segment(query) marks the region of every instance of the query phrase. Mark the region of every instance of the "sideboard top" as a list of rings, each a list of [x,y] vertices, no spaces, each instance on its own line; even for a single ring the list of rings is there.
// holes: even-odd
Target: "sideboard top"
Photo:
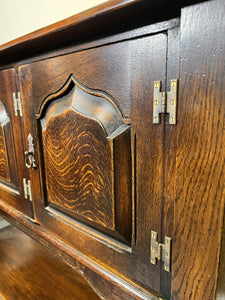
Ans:
[[[43,52],[59,48],[63,45],[90,37],[97,34],[107,34],[107,30],[116,31],[121,30],[121,26],[134,26],[135,22],[147,20],[150,23],[163,18],[167,19],[179,13],[181,7],[195,3],[205,1],[203,0],[181,0],[177,1],[171,0],[111,0],[76,15],[63,20],[51,25],[38,30],[6,43],[0,46],[0,65],[4,65],[6,61],[9,62],[15,61],[20,58],[23,58],[32,54],[36,54],[41,51]]]

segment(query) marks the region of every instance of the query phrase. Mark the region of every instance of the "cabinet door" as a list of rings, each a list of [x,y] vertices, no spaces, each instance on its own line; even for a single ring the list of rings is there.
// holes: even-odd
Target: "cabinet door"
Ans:
[[[21,116],[15,116],[13,97],[18,97],[16,86],[14,68],[0,72],[0,197],[3,206],[10,206],[31,217],[31,204],[29,200],[24,198],[23,185],[23,178],[26,177],[25,172],[24,155],[22,139],[21,123]]]
[[[163,33],[136,38],[130,41],[120,42],[25,65],[19,68],[26,133],[33,135],[36,154],[37,168],[30,171],[36,220],[60,239],[86,255],[144,287],[160,292],[160,265],[151,265],[150,258],[151,230],[156,230],[161,237],[162,192],[163,172],[163,124],[153,125],[152,114],[153,86],[155,80],[164,79],[166,74],[166,61],[167,35]]]

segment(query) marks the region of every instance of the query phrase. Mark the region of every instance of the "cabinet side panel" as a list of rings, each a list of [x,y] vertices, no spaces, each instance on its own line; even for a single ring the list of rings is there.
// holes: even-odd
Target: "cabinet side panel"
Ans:
[[[177,135],[176,180],[176,195],[174,211],[174,228],[172,274],[172,291],[173,299],[214,299],[215,290],[218,267],[218,262],[220,249],[222,221],[225,183],[225,107],[224,62],[225,44],[224,38],[225,26],[225,10],[224,1],[219,0],[206,2],[201,4],[184,8],[181,17],[181,59]]]

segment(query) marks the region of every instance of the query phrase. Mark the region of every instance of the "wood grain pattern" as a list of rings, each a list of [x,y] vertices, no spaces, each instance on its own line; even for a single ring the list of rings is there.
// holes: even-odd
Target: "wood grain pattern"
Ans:
[[[96,121],[88,120],[82,116],[70,110],[58,116],[49,120],[46,127],[46,130],[42,130],[47,187],[48,201],[64,207],[88,219],[98,223],[111,229],[114,229],[113,188],[111,162],[111,149],[102,129]]]
[[[84,14],[48,28],[0,48],[1,68],[9,62],[17,61],[24,114],[21,120],[25,129],[25,138],[30,132],[34,138],[34,145],[38,168],[27,171],[26,177],[31,179],[36,221],[41,225],[34,224],[11,205],[15,199],[5,191],[0,192],[0,207],[7,215],[11,215],[14,221],[46,245],[80,269],[100,292],[103,297],[111,299],[149,299],[154,298],[149,291],[163,298],[200,300],[224,297],[224,262],[225,148],[224,54],[225,10],[223,0],[205,1],[197,5],[190,5],[191,1],[157,1],[111,1],[112,7],[105,3],[99,11],[94,9]],[[153,82],[160,79],[163,83],[162,91],[169,90],[169,80],[179,77],[178,117],[176,126],[168,126],[168,116],[162,116],[162,122],[158,126],[152,123]],[[151,230],[157,231],[159,243],[163,243],[165,234],[172,238],[172,266],[170,275],[161,270],[164,264],[150,265]],[[3,104],[9,112],[11,88],[10,79],[13,73],[4,71],[4,76],[0,74],[0,86],[4,96]],[[13,126],[18,169],[23,169],[19,153],[23,156],[22,146],[18,147],[19,135]],[[185,3],[189,4],[182,9],[180,21],[168,18],[180,16],[180,7]],[[86,91],[79,87],[79,82],[93,88]],[[79,197],[79,204],[74,197],[74,189]],[[160,19],[165,21],[159,24],[151,24]],[[12,115],[12,124],[19,124]],[[69,105],[74,97],[76,105]],[[18,57],[27,59],[22,62]],[[80,176],[74,178],[77,171]],[[80,81],[74,80],[72,74]]]
[[[0,298],[10,300],[26,300],[30,299],[34,300],[43,299],[50,300],[55,299],[59,300],[67,299],[86,300],[90,299],[94,300],[101,299],[89,285],[80,273],[54,255],[45,248],[25,234],[14,227],[10,226],[0,230],[0,265],[1,273]]]
[[[12,130],[11,125],[10,119],[8,115],[5,107],[1,101],[0,102],[0,176],[3,180],[3,185],[5,179],[9,185],[10,184],[15,187],[17,180],[17,170],[15,158],[15,150],[13,142]]]
[[[8,162],[8,158],[6,146],[6,141],[4,132],[4,128],[1,124],[0,129],[0,177],[2,177],[4,179],[9,181],[10,179],[9,167]]]
[[[224,83],[225,69],[225,62],[224,58],[225,48],[224,34],[225,30],[225,7],[223,1],[217,0],[212,2],[211,1],[184,9],[181,16],[181,58],[179,100],[177,135],[176,166],[176,197],[174,205],[174,229],[172,275],[172,291],[173,299],[214,299],[218,266],[224,212],[225,168],[225,133],[224,129],[225,111],[225,87]]]
[[[9,170],[8,157],[6,141],[5,130],[6,127],[10,127],[10,123],[9,125],[10,120],[8,116],[7,115],[5,108],[2,102],[0,100],[0,177],[10,181],[10,174]],[[10,139],[11,136],[6,137]]]
[[[149,292],[138,285],[129,281],[128,278],[124,279],[118,276],[105,268],[100,264],[84,255],[80,252],[70,247],[65,243],[58,239],[42,226],[41,227],[22,215],[17,211],[15,210],[10,213],[7,207],[3,206],[0,199],[0,214],[4,216],[5,219],[14,224],[32,237],[40,243],[48,248],[66,261],[71,264],[80,271],[90,284],[94,286],[96,291],[105,299],[114,300],[122,299],[148,300],[156,300],[159,298],[153,293]],[[89,243],[91,247],[93,243]]]
[[[152,120],[153,83],[160,78],[165,78],[166,72],[166,60],[167,38],[165,34],[158,34],[147,38],[143,38],[134,42],[132,55],[134,67],[134,72],[132,84],[132,110],[133,134],[136,135],[136,224],[136,246],[134,250],[135,255],[133,265],[137,273],[141,273],[141,271],[146,265],[145,278],[146,276],[145,285],[149,280],[150,284],[155,283],[155,290],[160,292],[160,265],[150,265],[151,230],[158,232],[158,236],[161,237],[162,207],[163,173],[163,124],[154,125]],[[139,59],[143,56],[143,52],[147,54],[145,59]],[[155,46],[149,48],[150,44]]]
[[[131,285],[138,285],[142,290],[160,292],[160,265],[154,266],[150,264],[150,232],[154,229],[161,235],[161,231],[163,155],[163,126],[153,126],[151,121],[152,109],[153,81],[166,76],[166,68],[167,36],[163,33],[139,37],[127,41],[123,41],[59,57],[22,66],[19,69],[26,135],[31,133],[36,144],[41,135],[41,125],[37,127],[39,119],[35,120],[34,115],[42,119],[47,109],[42,109],[44,103],[48,104],[61,102],[56,93],[66,82],[72,73],[79,81],[97,91],[104,91],[115,99],[123,115],[122,122],[127,130],[120,131],[121,126],[113,132],[106,139],[112,138],[110,142],[114,161],[111,161],[114,171],[114,194],[117,198],[115,202],[115,231],[111,230],[85,218],[72,217],[61,208],[61,212],[53,208],[46,208],[45,200],[47,193],[42,193],[45,180],[39,180],[39,174],[45,174],[45,164],[42,165],[43,155],[38,158],[40,169],[30,170],[29,175],[32,182],[33,197],[36,219],[49,233],[56,236],[66,244],[94,260],[111,272],[118,275],[125,280],[129,279]],[[64,92],[61,97],[68,95],[68,91],[72,91],[74,87],[70,86],[69,90]],[[100,105],[96,111],[100,112],[105,105]],[[37,148],[40,154],[42,151],[41,142]],[[46,102],[48,95],[53,96],[52,100]],[[87,123],[91,119],[88,111]],[[132,119],[130,128],[127,124]],[[124,169],[120,168],[123,163]],[[86,114],[88,109],[86,104]]]
[[[118,229],[130,241],[132,212],[131,199],[131,165],[130,150],[128,125],[124,124],[121,111],[112,99],[105,93],[92,90],[85,87],[72,76],[59,92],[48,97],[44,102],[40,110],[42,138],[44,158],[47,198],[48,205],[59,208],[64,208],[68,214],[77,218],[82,217],[114,231]],[[121,167],[121,159],[119,153],[123,150],[123,157],[127,157],[122,161],[129,164],[123,166],[123,181],[118,183]],[[123,132],[127,132],[122,138],[118,138]],[[50,103],[49,108],[45,107]],[[123,190],[119,192],[121,186]],[[124,148],[120,149],[123,144]]]
[[[132,159],[135,155],[134,151],[131,150],[131,135],[130,126],[123,126],[119,128],[120,131],[115,132],[114,136],[112,137],[111,142],[113,148],[114,166],[113,164],[114,170],[113,178],[114,184],[114,193],[116,201],[115,206],[115,221],[116,231],[120,233],[130,244],[135,244],[135,221],[134,223],[135,215],[135,206],[134,199],[132,196],[132,169],[135,169],[135,162],[132,162]]]
[[[164,164],[163,178],[164,184],[163,190],[162,223],[163,241],[166,236],[173,238],[174,234],[173,230],[174,214],[174,204],[176,197],[176,178],[175,174],[176,164],[176,145],[177,125],[169,125],[169,116],[164,114],[164,159],[163,166]],[[166,90],[170,92],[171,79],[180,78],[179,70],[180,68],[180,28],[178,27],[168,31],[167,70],[166,86]],[[161,294],[162,298],[170,298],[171,294],[171,273],[165,272],[163,268],[161,270]],[[178,93],[178,99],[180,98]],[[179,106],[179,100],[178,101]]]

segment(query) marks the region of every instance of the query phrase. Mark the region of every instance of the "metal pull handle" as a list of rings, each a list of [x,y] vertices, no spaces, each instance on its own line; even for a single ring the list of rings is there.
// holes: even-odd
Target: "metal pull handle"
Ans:
[[[37,167],[36,164],[36,162],[34,156],[34,151],[33,138],[31,134],[29,133],[27,140],[28,140],[28,151],[26,151],[24,152],[25,158],[25,164],[28,169],[33,168],[33,169]]]
[[[33,152],[31,152],[25,151],[25,163],[26,167],[30,169],[31,168],[36,168],[35,160]]]

